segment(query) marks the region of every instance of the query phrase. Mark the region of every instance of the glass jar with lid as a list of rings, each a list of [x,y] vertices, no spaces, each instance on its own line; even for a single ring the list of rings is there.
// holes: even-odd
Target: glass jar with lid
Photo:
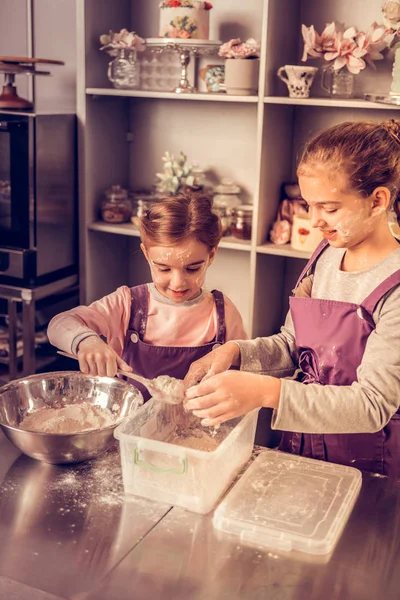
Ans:
[[[223,178],[220,184],[215,187],[214,203],[225,203],[229,215],[231,213],[232,209],[238,206],[242,203],[240,196],[241,188],[237,185],[229,178]]]
[[[213,205],[213,211],[220,217],[222,229],[222,237],[230,234],[231,217],[227,207],[227,204],[223,201],[216,201],[214,198]]]
[[[231,223],[231,232],[232,236],[238,239],[245,240],[250,240],[252,233],[253,205],[248,205],[242,204],[233,209],[231,215],[232,222]]]
[[[129,221],[132,213],[131,204],[129,200],[127,190],[118,185],[114,185],[104,192],[104,199],[101,205],[101,216],[104,221],[110,223],[123,223]]]
[[[139,221],[154,204],[160,200],[164,196],[160,194],[147,191],[132,191],[129,196],[131,201],[132,211],[131,221],[138,227]]]

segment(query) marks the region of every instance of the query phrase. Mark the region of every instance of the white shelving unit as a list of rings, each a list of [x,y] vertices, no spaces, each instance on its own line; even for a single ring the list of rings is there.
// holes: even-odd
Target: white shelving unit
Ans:
[[[158,32],[159,0],[83,0],[77,4],[78,43],[78,112],[80,127],[81,264],[83,302],[89,302],[124,284],[135,285],[149,280],[150,274],[141,253],[138,232],[132,224],[112,225],[99,221],[99,207],[104,190],[115,182],[133,188],[151,187],[165,151],[186,153],[189,160],[212,170],[217,178],[230,177],[244,189],[244,200],[253,202],[255,207],[252,240],[248,243],[224,237],[207,279],[208,286],[223,290],[240,309],[251,336],[270,334],[279,328],[287,308],[287,296],[309,254],[295,250],[288,245],[276,246],[268,242],[268,232],[274,219],[281,195],[281,183],[295,180],[296,164],[305,141],[318,130],[342,121],[368,119],[383,120],[399,114],[396,107],[365,101],[364,93],[386,93],[391,86],[391,60],[380,61],[375,72],[369,66],[355,78],[355,98],[347,100],[331,100],[321,89],[318,73],[309,98],[302,100],[288,98],[286,87],[276,76],[277,69],[284,64],[299,64],[302,51],[301,24],[314,25],[320,32],[327,22],[334,20],[366,29],[375,21],[381,21],[381,1],[371,0],[260,0],[213,0],[210,38],[225,40],[235,37],[260,39],[262,48],[258,96],[245,97],[202,93],[179,95],[166,91],[117,90],[111,87],[106,75],[109,57],[99,50],[99,36],[111,29],[116,31],[123,27],[136,31],[144,37],[154,37]],[[222,60],[208,55],[200,59],[198,67]]]

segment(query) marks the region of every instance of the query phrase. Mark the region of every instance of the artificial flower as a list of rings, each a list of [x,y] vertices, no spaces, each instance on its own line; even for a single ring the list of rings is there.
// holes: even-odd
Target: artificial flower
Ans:
[[[381,51],[391,43],[393,36],[383,25],[373,23],[367,32],[359,31],[354,27],[345,29],[343,24],[333,22],[328,24],[320,36],[315,30],[314,26],[307,27],[302,24],[302,32],[304,47],[302,61],[306,60],[308,56],[315,58],[319,58],[332,63],[333,69],[337,71],[345,67],[353,74],[357,74],[366,67],[367,63],[373,67],[373,61],[383,59]]]
[[[395,31],[400,28],[400,0],[389,0],[382,5],[383,21],[386,27]]]
[[[260,56],[260,44],[253,38],[249,38],[246,42],[242,42],[240,38],[235,38],[221,45],[219,49],[219,56],[226,58],[242,59],[257,58]]]
[[[166,152],[162,158],[164,165],[164,169],[162,173],[157,173],[156,176],[158,180],[156,184],[157,191],[161,193],[166,193],[175,194],[185,185],[191,186],[195,182],[192,173],[193,166],[187,164],[187,156],[181,152],[178,157],[176,157],[168,152]]]
[[[109,54],[115,57],[118,53],[118,50],[123,49],[127,49],[139,51],[143,51],[145,48],[145,40],[133,31],[130,32],[124,28],[117,32],[113,32],[111,29],[108,34],[104,34],[100,36],[100,41],[102,45],[100,50],[104,50]]]

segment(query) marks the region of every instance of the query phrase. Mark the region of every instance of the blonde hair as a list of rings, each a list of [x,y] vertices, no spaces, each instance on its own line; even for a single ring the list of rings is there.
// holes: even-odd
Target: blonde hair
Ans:
[[[391,196],[391,206],[396,212],[400,224],[400,121],[391,119],[380,123],[371,121],[351,122],[345,122],[330,128],[318,134],[306,145],[298,166],[297,174],[307,176],[316,164],[321,164],[333,173],[343,171],[347,176],[351,189],[363,197],[369,197],[377,187],[383,186],[389,189]]]
[[[204,193],[184,192],[171,197],[167,197],[156,203],[146,212],[145,216],[141,218],[139,228],[142,241],[145,246],[157,245],[162,246],[173,246],[178,244],[186,238],[191,237],[206,245],[210,251],[219,244],[222,234],[220,218],[212,211],[212,199]]]

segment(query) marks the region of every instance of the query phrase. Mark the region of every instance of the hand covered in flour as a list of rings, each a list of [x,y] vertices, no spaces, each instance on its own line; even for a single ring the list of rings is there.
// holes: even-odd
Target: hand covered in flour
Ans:
[[[84,374],[114,377],[119,369],[131,372],[131,367],[120,358],[114,350],[99,337],[97,335],[93,335],[84,339],[79,343],[77,355],[79,362],[80,369]]]
[[[241,416],[254,409],[262,407],[278,408],[281,384],[280,379],[268,376],[239,371],[228,371],[213,376],[186,390],[185,408],[192,411],[194,415],[202,419],[201,424],[205,426],[213,426],[218,425],[230,419]]]
[[[240,350],[238,345],[234,342],[228,342],[217,348],[200,359],[192,363],[184,379],[184,383],[186,387],[189,387],[207,379],[219,373],[221,373],[227,370],[232,366],[239,366],[240,362]]]

